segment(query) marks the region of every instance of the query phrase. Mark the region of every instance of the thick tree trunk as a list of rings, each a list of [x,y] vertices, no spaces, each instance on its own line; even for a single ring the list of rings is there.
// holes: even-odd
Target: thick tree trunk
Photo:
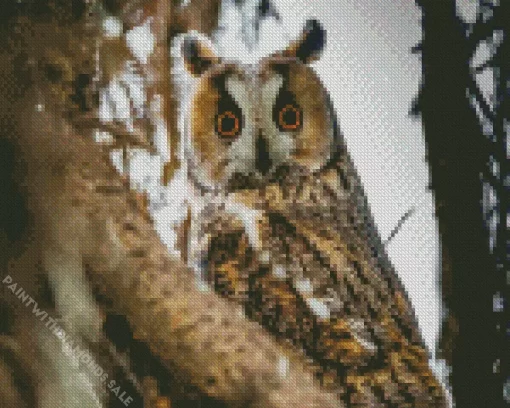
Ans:
[[[493,365],[497,352],[497,338],[495,317],[492,307],[492,301],[495,288],[495,269],[488,250],[489,236],[484,224],[482,204],[483,186],[480,178],[489,155],[489,145],[483,133],[476,113],[467,96],[467,89],[472,78],[469,68],[469,62],[473,49],[466,36],[465,29],[456,13],[455,1],[416,0],[423,11],[423,41],[422,50],[423,72],[423,85],[418,106],[422,117],[428,158],[431,170],[431,187],[434,192],[442,249],[442,280],[443,298],[448,314],[443,329],[440,353],[452,366],[452,381],[453,395],[457,405],[461,407],[500,406],[500,395],[493,371]]]
[[[66,28],[54,24],[45,26],[44,32],[38,35],[35,25],[30,47],[20,52],[31,67],[14,67],[11,58],[4,57],[1,68],[0,123],[2,135],[16,146],[16,169],[20,188],[30,214],[30,230],[25,237],[23,250],[33,251],[34,261],[60,258],[62,278],[68,274],[85,272],[92,288],[110,301],[115,312],[126,316],[137,339],[146,342],[151,350],[171,372],[198,388],[203,393],[234,407],[337,407],[341,405],[337,399],[319,388],[301,355],[292,351],[283,349],[255,323],[248,321],[238,307],[195,285],[193,273],[185,268],[182,262],[171,257],[154,230],[151,219],[126,181],[119,176],[111,164],[108,151],[95,143],[90,133],[79,132],[65,119],[60,102],[51,84],[39,75],[40,57],[35,50],[44,50],[48,39],[64,36]],[[33,270],[12,270],[14,280],[31,279]],[[287,373],[280,373],[278,363],[283,359],[290,359],[290,368]]]

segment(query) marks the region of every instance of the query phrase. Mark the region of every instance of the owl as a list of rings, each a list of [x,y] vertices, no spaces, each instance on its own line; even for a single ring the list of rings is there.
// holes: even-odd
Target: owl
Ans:
[[[251,66],[224,60],[217,56],[208,42],[193,36],[185,37],[182,46],[183,62],[193,81],[193,93],[183,115],[183,139],[189,182],[196,198],[190,211],[187,261],[197,272],[197,277],[225,297],[240,304],[247,317],[258,322],[284,345],[302,350],[319,380],[325,388],[337,393],[340,400],[350,407],[447,407],[444,390],[428,366],[428,353],[418,328],[412,306],[386,254],[369,209],[361,183],[351,160],[327,91],[310,64],[318,59],[325,44],[326,32],[317,20],[309,20],[299,38],[286,49],[268,56]]]

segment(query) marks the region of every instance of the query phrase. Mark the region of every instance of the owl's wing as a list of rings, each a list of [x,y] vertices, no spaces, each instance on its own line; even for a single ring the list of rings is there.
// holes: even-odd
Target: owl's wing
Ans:
[[[408,406],[441,407],[446,406],[442,389],[428,366],[428,355],[420,335],[410,302],[386,254],[373,222],[361,185],[347,153],[340,151],[327,167],[314,174],[298,168],[284,170],[270,183],[246,199],[265,214],[266,223],[260,226],[260,233],[270,253],[270,264],[259,265],[242,227],[232,221],[218,226],[211,234],[207,263],[208,278],[219,292],[242,303],[248,316],[262,324],[278,338],[304,350],[317,366],[322,383],[338,391],[341,399],[352,406]]]
[[[373,390],[377,390],[379,403],[386,401],[402,405],[407,399],[417,406],[445,406],[442,389],[429,368],[427,351],[421,337],[410,301],[387,256],[374,223],[359,179],[346,151],[339,149],[335,158],[327,167],[313,175],[296,168],[291,169],[276,182],[265,188],[265,200],[270,229],[268,237],[272,251],[272,267],[277,273],[268,272],[266,287],[287,285],[287,292],[296,295],[289,320],[308,318],[315,333],[311,338],[301,338],[301,344],[324,367],[333,367],[336,374],[342,373],[352,395],[368,395],[364,387],[371,383],[369,401],[373,402]],[[272,298],[273,320],[275,316],[274,309],[282,308],[282,295],[269,295],[265,289],[266,309],[268,300]],[[306,311],[292,312],[301,301]],[[285,328],[291,324],[283,318]]]
[[[327,167],[319,176],[328,186],[331,194],[335,196],[338,201],[348,201],[352,205],[349,216],[351,223],[346,226],[354,224],[354,229],[358,244],[364,247],[364,256],[372,261],[375,270],[387,283],[390,289],[399,300],[401,317],[407,329],[409,338],[412,342],[424,344],[423,340],[418,328],[415,314],[407,293],[388,256],[369,206],[363,186],[347,148],[347,144],[343,135],[340,131],[337,117],[331,99],[328,94],[329,111],[333,120],[334,140],[334,153]],[[342,226],[337,226],[339,235],[342,236]]]
[[[207,265],[208,277],[218,292],[242,304],[248,316],[257,321],[282,341],[304,350],[311,360],[323,385],[339,394],[340,398],[349,406],[446,407],[442,390],[429,368],[427,353],[419,337],[413,339],[413,331],[418,332],[404,294],[383,276],[363,234],[359,235],[359,227],[352,219],[356,204],[347,192],[340,189],[335,193],[331,190],[338,182],[338,172],[333,168],[317,177],[296,177],[292,180],[267,186],[261,193],[266,210],[267,222],[263,235],[271,254],[270,265],[259,265],[242,227],[233,220],[217,224],[211,234]]]
[[[399,300],[399,312],[404,325],[408,331],[409,340],[415,343],[424,343],[418,328],[415,313],[406,291],[389,258],[369,207],[368,201],[361,182],[353,163],[345,147],[343,140],[332,163],[332,169],[328,169],[322,177],[329,178],[333,181],[330,185],[332,190],[338,198],[345,194],[353,205],[352,217],[355,224],[355,228],[358,244],[364,246],[364,256],[368,259],[375,270],[387,283],[390,290]],[[340,181],[335,184],[335,179]]]
[[[423,345],[412,306],[404,289],[386,253],[378,233],[360,182],[348,154],[344,151],[339,153],[336,158],[328,167],[313,175],[305,174],[299,176],[299,168],[288,171],[292,176],[281,179],[282,181],[266,188],[266,200],[270,217],[282,220],[291,225],[308,241],[316,254],[332,263],[331,267],[339,270],[348,269],[351,273],[341,273],[354,287],[363,290],[366,301],[369,305],[380,307],[382,301],[387,302],[399,323],[400,330],[411,343]],[[318,280],[315,275],[312,280]]]

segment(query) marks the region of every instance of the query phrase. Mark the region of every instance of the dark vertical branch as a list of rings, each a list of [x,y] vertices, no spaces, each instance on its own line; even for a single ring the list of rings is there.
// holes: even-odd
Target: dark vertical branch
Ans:
[[[495,285],[495,270],[488,248],[489,235],[484,222],[482,204],[483,191],[480,177],[488,157],[488,144],[475,111],[467,95],[467,90],[471,80],[469,64],[473,51],[466,36],[465,27],[456,14],[455,1],[416,0],[423,11],[423,87],[417,104],[422,117],[431,172],[431,186],[435,194],[437,215],[442,246],[443,284],[443,299],[449,314],[443,330],[441,355],[451,363],[453,371],[451,380],[454,398],[458,407],[502,406],[502,394],[493,374],[493,365],[497,352],[495,316],[492,309],[493,296]]]
[[[495,115],[493,131],[495,144],[493,156],[498,168],[493,185],[497,200],[497,222],[493,252],[496,268],[497,290],[497,296],[503,304],[503,310],[497,313],[498,340],[501,341],[501,348],[502,352],[495,362],[498,379],[497,383],[505,399],[506,404],[510,405],[510,338],[508,330],[510,329],[510,234],[509,230],[510,210],[510,147],[509,143],[510,123],[510,3],[503,1],[494,11],[494,17],[501,22],[500,34],[502,35],[502,40],[494,57],[495,77]]]

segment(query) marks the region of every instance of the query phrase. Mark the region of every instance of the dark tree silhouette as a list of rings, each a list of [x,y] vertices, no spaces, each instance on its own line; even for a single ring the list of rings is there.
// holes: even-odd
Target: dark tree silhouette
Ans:
[[[416,0],[423,12],[423,43],[416,48],[422,52],[423,72],[423,85],[414,110],[423,120],[437,214],[442,245],[442,276],[443,298],[447,313],[439,352],[452,366],[451,382],[454,399],[458,407],[505,406],[504,385],[508,380],[508,335],[504,334],[508,327],[508,310],[501,312],[502,307],[508,299],[508,236],[508,130],[509,106],[508,83],[510,3],[501,1],[501,5],[481,0],[477,20],[472,24],[465,24],[457,14],[455,1]],[[489,100],[476,81],[476,75],[488,69],[494,69],[495,88],[494,97]],[[473,56],[485,41],[494,53],[486,62],[476,68],[472,66]]]

